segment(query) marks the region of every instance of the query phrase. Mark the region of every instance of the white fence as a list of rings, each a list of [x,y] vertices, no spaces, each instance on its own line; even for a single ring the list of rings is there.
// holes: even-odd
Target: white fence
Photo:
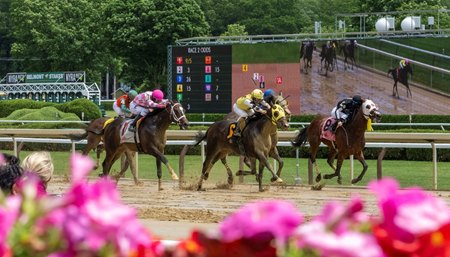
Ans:
[[[432,149],[433,171],[433,188],[437,190],[437,149],[450,149],[450,133],[379,133],[371,132],[366,134],[366,147],[371,148],[425,148]],[[78,129],[0,129],[0,142],[13,142],[14,152],[18,155],[18,142],[53,143],[71,144],[73,153],[77,144],[86,144],[86,140],[78,141],[74,141],[67,139],[67,135],[84,133],[84,130]],[[198,131],[189,131],[167,130],[168,145],[183,145],[187,146],[195,144],[194,136]],[[278,146],[291,146],[290,139],[294,139],[296,132],[291,132],[279,131],[279,139]],[[382,161],[385,151],[380,152],[377,164],[377,174],[379,178],[382,176]],[[312,185],[312,167],[308,164],[308,183]],[[350,172],[353,179],[353,158],[351,158]],[[184,151],[180,155],[180,164],[184,163]],[[297,174],[296,181],[301,181],[299,174],[299,167],[297,164]],[[180,176],[184,175],[184,167],[180,166]],[[202,150],[202,156],[204,153],[204,144],[201,144]],[[297,159],[298,157],[298,148],[297,150]]]

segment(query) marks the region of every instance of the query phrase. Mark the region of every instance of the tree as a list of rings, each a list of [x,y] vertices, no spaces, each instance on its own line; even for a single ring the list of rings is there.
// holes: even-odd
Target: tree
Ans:
[[[244,25],[236,24],[231,24],[227,26],[227,31],[220,35],[222,36],[243,36],[248,35],[248,34]]]
[[[126,64],[121,75],[124,80],[129,81],[137,85],[144,84],[146,88],[158,87],[166,81],[167,46],[174,44],[176,40],[184,38],[202,36],[208,35],[209,27],[201,10],[197,3],[193,0],[146,0],[140,1],[114,0],[109,3],[105,11],[105,23],[107,28],[110,32],[109,37],[113,51],[123,59]]]
[[[11,0],[11,15],[12,25],[11,34],[14,39],[11,50],[13,57],[26,59],[21,64],[23,71],[49,71],[86,70],[89,80],[99,81],[102,72],[113,63],[117,62],[107,47],[107,43],[102,36],[103,32],[99,21],[102,20],[101,11],[104,5],[104,1],[66,0],[62,1],[58,0]]]

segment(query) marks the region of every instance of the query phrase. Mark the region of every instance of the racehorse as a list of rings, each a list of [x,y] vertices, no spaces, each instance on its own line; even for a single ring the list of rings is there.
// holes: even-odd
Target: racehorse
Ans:
[[[84,139],[88,140],[82,152],[83,155],[88,155],[91,150],[96,149],[96,157],[97,157],[95,169],[99,166],[100,158],[101,153],[104,151],[104,147],[102,143],[103,141],[103,129],[105,122],[112,118],[102,117],[91,121],[83,134],[80,135],[74,134],[67,136],[71,139],[75,141],[79,141]],[[127,169],[129,165],[129,162],[124,155],[121,164],[121,170],[120,174],[123,174]],[[136,185],[140,185],[141,184],[137,178],[137,176],[133,170],[132,172],[133,177]]]
[[[280,177],[282,169],[284,165],[284,162],[280,156],[277,148],[278,138],[277,133],[270,135],[272,142],[272,148],[270,149],[269,156],[274,159],[278,162],[278,166],[276,174]],[[289,102],[285,99],[288,97],[284,97],[279,95],[275,97],[274,103],[280,106],[284,110],[286,118],[289,122],[291,116],[291,112],[289,108]],[[238,117],[235,112],[230,112],[225,116],[224,120],[232,120],[236,121]],[[237,175],[256,175],[256,168],[249,173],[244,171],[238,171]],[[254,159],[249,160],[249,159],[245,158],[244,161],[247,166],[251,168],[252,166],[250,162],[257,161]]]
[[[408,79],[408,73],[410,73],[412,77],[413,74],[412,69],[410,65],[410,63],[407,63],[403,69],[399,68],[389,69],[387,75],[389,76],[390,72],[391,73],[394,80],[393,91],[393,97],[398,96],[396,97],[400,98],[398,91],[397,84],[399,82],[406,86],[407,98],[410,94],[412,99],[412,94],[409,86]]]
[[[351,40],[345,41],[344,44],[341,49],[343,51],[344,55],[344,68],[345,70],[350,66],[347,59],[350,59],[351,63],[352,61],[351,68],[353,71],[353,66],[356,65],[355,58],[355,49],[357,46],[356,40],[352,39]]]
[[[104,144],[106,152],[106,156],[103,162],[103,176],[109,175],[111,166],[124,152],[130,162],[131,171],[135,171],[136,165],[132,153],[139,150],[147,154],[152,155],[156,158],[157,173],[158,179],[158,190],[162,190],[161,183],[162,174],[161,169],[161,163],[164,163],[168,170],[173,180],[178,180],[178,177],[164,155],[164,150],[166,142],[166,132],[172,122],[177,123],[182,130],[186,129],[188,125],[188,121],[184,113],[184,109],[180,103],[174,103],[169,101],[165,108],[155,110],[147,115],[142,119],[135,135],[135,138],[139,138],[140,144],[132,143],[121,143],[121,131],[124,119],[116,119],[104,129],[104,136],[105,140]]]
[[[287,128],[288,126],[284,111],[279,105],[275,104],[266,113],[259,116],[248,123],[241,133],[241,138],[238,140],[230,140],[226,138],[231,134],[232,130],[236,123],[232,120],[224,120],[216,122],[209,127],[206,133],[199,132],[196,137],[196,146],[206,139],[207,143],[205,152],[206,157],[203,163],[202,172],[197,190],[202,190],[202,185],[203,181],[208,179],[209,173],[215,163],[219,160],[225,165],[228,175],[228,183],[231,187],[233,183],[233,174],[227,163],[227,155],[233,153],[242,154],[239,145],[241,143],[246,157],[259,160],[259,169],[256,177],[259,184],[259,192],[264,191],[262,185],[263,171],[265,166],[272,173],[272,177],[271,181],[280,183],[284,182],[274,173],[272,166],[268,160],[269,154],[272,148],[272,139],[269,135],[276,134],[277,127]],[[256,166],[256,162],[251,162],[252,166]],[[257,167],[252,167],[253,171]]]
[[[325,185],[320,183],[322,179],[320,171],[316,162],[316,156],[321,142],[328,146],[329,152],[327,162],[334,171],[334,173],[324,175],[325,180],[338,176],[337,182],[341,185],[341,175],[340,173],[342,165],[344,159],[352,155],[359,160],[363,167],[363,169],[359,176],[351,181],[354,184],[360,181],[363,177],[368,167],[365,161],[363,151],[365,144],[365,132],[367,128],[368,119],[378,122],[381,117],[378,107],[370,100],[365,100],[360,108],[356,109],[351,119],[344,125],[336,129],[335,136],[335,141],[328,140],[322,137],[322,131],[325,125],[330,126],[332,124],[326,124],[328,117],[318,117],[313,120],[308,127],[303,128],[292,142],[292,146],[299,147],[309,141],[310,147],[310,161],[315,166],[317,174],[316,180],[317,184],[313,186],[313,189],[319,190]],[[337,155],[337,166],[334,166],[334,161]]]
[[[302,43],[300,51],[300,59],[303,60],[303,71],[306,73],[304,74],[308,74],[308,68],[312,68],[312,58],[313,52],[315,48],[315,43],[312,41],[311,41],[302,42]]]
[[[326,44],[322,45],[322,49],[320,54],[321,60],[321,66],[320,70],[322,71],[323,68],[325,68],[325,76],[327,76],[328,71],[332,72],[334,69],[334,60],[336,55],[335,48],[332,46],[335,44],[333,44],[329,43],[331,44]]]

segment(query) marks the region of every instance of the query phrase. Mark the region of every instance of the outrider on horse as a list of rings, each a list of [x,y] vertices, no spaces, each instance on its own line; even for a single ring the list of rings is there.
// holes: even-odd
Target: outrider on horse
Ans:
[[[246,157],[259,160],[259,167],[257,176],[257,180],[259,184],[259,191],[264,191],[262,185],[263,171],[265,166],[272,174],[271,182],[283,182],[274,172],[272,167],[268,159],[273,143],[272,138],[269,136],[276,133],[277,127],[286,128],[289,126],[285,116],[284,110],[277,103],[268,110],[266,114],[262,114],[249,121],[245,127],[241,132],[241,136],[239,140],[233,140],[232,137],[233,130],[237,123],[233,120],[225,120],[216,122],[209,127],[206,133],[199,132],[196,137],[196,145],[200,144],[205,139],[207,143],[206,147],[205,160],[203,163],[202,174],[197,189],[202,191],[202,185],[203,181],[208,179],[209,173],[215,163],[219,160],[225,165],[228,175],[228,182],[230,186],[233,184],[233,174],[227,163],[227,156],[232,153],[243,154],[240,149],[239,144],[242,144]],[[256,161],[251,164],[256,166]]]
[[[342,165],[344,159],[352,155],[363,165],[363,169],[359,176],[351,181],[354,184],[360,181],[363,177],[368,167],[365,161],[363,151],[365,144],[365,132],[367,128],[368,119],[378,122],[381,117],[378,107],[370,100],[365,100],[352,116],[352,119],[342,126],[337,128],[335,134],[330,137],[324,137],[325,133],[328,131],[328,127],[332,125],[329,118],[320,116],[314,119],[309,126],[301,130],[292,142],[292,146],[299,147],[309,141],[310,147],[310,161],[315,167],[317,173],[316,180],[317,184],[312,188],[319,190],[324,186],[319,168],[316,162],[316,156],[321,142],[328,146],[329,152],[327,162],[334,171],[333,174],[324,175],[325,180],[337,176],[339,185],[341,182],[341,175],[340,173]],[[334,166],[334,161],[337,156],[337,166]],[[335,137],[333,141],[333,136]]]
[[[351,68],[353,71],[353,66],[356,65],[355,58],[355,48],[357,47],[357,43],[356,40],[352,39],[350,40],[346,40],[341,48],[344,54],[344,67],[345,71],[350,66],[348,62],[348,59],[350,59],[351,63]]]
[[[186,129],[188,125],[188,121],[185,115],[184,110],[180,103],[174,103],[169,101],[165,108],[157,109],[139,120],[137,129],[134,135],[134,140],[130,142],[126,141],[122,142],[122,131],[127,131],[130,121],[125,122],[122,118],[116,119],[104,129],[104,132],[106,156],[103,162],[103,175],[108,175],[113,164],[124,152],[129,160],[132,171],[135,171],[136,167],[132,153],[139,151],[154,156],[156,159],[158,182],[158,189],[162,191],[161,182],[162,176],[161,167],[161,163],[165,164],[173,180],[178,180],[178,177],[164,155],[164,150],[166,142],[166,132],[172,122],[177,123],[181,129]]]
[[[315,43],[312,41],[306,41],[302,43],[300,51],[300,59],[303,60],[303,72],[306,74],[308,74],[308,68],[312,68],[312,58],[313,52],[315,48]]]
[[[403,68],[400,67],[392,69],[389,69],[387,75],[392,74],[393,80],[394,78],[393,93],[393,97],[398,96],[396,97],[400,98],[398,91],[397,84],[399,82],[406,86],[406,89],[407,97],[411,96],[412,99],[412,94],[409,86],[408,79],[408,73],[410,73],[412,77],[413,73],[412,68],[409,61],[408,61],[404,63],[406,64]]]

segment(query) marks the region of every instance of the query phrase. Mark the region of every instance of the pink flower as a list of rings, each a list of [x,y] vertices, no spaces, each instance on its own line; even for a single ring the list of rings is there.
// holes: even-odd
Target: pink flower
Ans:
[[[71,157],[71,165],[72,179],[72,183],[77,183],[81,180],[84,179],[95,166],[94,162],[90,157],[81,155],[82,154],[74,153]]]
[[[221,236],[224,241],[233,241],[242,238],[249,238],[264,232],[269,232],[278,239],[283,242],[287,241],[299,224],[300,225],[303,221],[303,217],[297,210],[293,204],[285,201],[272,200],[247,204],[239,210],[225,219],[220,225],[220,230]]]
[[[447,206],[444,201],[418,188],[412,188],[404,190],[399,190],[399,185],[394,179],[384,179],[382,180],[369,183],[369,187],[379,198],[379,205],[383,218],[379,226],[388,232],[389,236],[394,239],[406,242],[412,242],[416,236],[437,230],[442,226],[450,221],[450,210]]]
[[[6,200],[2,207],[0,207],[0,256],[5,256],[9,252],[9,248],[7,244],[7,239],[10,232],[12,228],[18,217],[20,210],[22,199],[18,196],[9,196]]]
[[[297,241],[297,246],[301,249],[308,249],[320,253],[319,256],[350,257],[380,257],[384,256],[381,249],[372,235],[359,231],[364,229],[364,227],[369,225],[369,218],[367,214],[362,212],[363,206],[362,201],[358,198],[353,198],[346,207],[338,202],[330,202],[325,205],[321,213],[311,222],[301,225],[295,234]]]

